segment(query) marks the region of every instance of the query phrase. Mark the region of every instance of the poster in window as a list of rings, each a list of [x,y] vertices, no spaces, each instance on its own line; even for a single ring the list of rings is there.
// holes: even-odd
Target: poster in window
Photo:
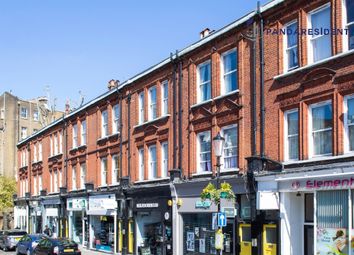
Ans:
[[[317,250],[316,254],[319,255],[331,255],[344,254],[348,254],[348,240],[347,231],[346,229],[338,228],[317,228]]]
[[[201,253],[205,253],[205,239],[199,239],[199,252]]]
[[[195,227],[194,229],[195,237],[198,238],[199,236],[199,227]]]
[[[186,247],[187,251],[190,251],[194,252],[195,250],[195,237],[194,232],[187,232],[187,236]]]

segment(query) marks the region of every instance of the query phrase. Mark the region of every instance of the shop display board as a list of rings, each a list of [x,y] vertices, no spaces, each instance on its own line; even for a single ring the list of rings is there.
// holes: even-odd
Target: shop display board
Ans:
[[[323,255],[334,254],[332,255],[341,254],[348,254],[348,239],[347,230],[342,228],[317,228],[317,250],[316,254],[319,255]]]

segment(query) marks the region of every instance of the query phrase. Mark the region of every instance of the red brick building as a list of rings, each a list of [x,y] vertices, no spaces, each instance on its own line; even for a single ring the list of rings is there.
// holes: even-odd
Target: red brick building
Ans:
[[[209,182],[216,184],[216,159],[211,140],[220,132],[225,139],[220,179],[231,184],[236,197],[237,206],[222,199],[220,207],[237,209],[237,216],[228,218],[225,233],[223,254],[310,254],[323,244],[314,242],[315,229],[325,229],[334,222],[316,221],[313,212],[323,207],[315,198],[317,190],[303,188],[304,170],[312,176],[327,176],[331,168],[350,176],[351,148],[351,121],[348,117],[352,106],[351,95],[354,91],[353,80],[353,55],[352,34],[345,35],[337,33],[310,35],[309,30],[321,27],[331,29],[352,28],[352,1],[276,1],[269,3],[216,32],[203,31],[202,39],[121,84],[111,82],[109,91],[68,114],[63,118],[18,144],[19,178],[16,206],[28,209],[28,232],[38,232],[47,224],[57,236],[68,236],[88,248],[112,252],[136,254],[146,252],[166,254],[215,254],[213,215],[217,210],[216,206],[200,200],[200,193]],[[323,201],[332,201],[332,196],[347,197],[336,189],[334,193],[318,194]],[[343,230],[347,236],[351,233],[349,220],[346,225],[336,222],[335,227]],[[294,223],[288,218],[295,213],[303,218],[296,218],[301,224]],[[252,248],[251,239],[258,240],[258,245]],[[343,171],[339,164],[346,164]],[[195,245],[197,239],[204,240]],[[300,248],[293,248],[298,242]],[[290,232],[282,232],[289,227]]]

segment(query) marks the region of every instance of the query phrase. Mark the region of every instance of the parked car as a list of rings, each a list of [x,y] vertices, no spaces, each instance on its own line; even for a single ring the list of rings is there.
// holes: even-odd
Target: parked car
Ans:
[[[18,242],[23,236],[27,234],[26,231],[18,230],[5,230],[0,233],[0,248],[4,250],[4,251],[11,250],[15,249]]]
[[[17,255],[24,254],[28,255],[32,255],[35,248],[38,245],[39,241],[45,237],[45,235],[41,234],[27,234],[21,238],[17,244],[16,253]]]
[[[51,238],[45,237],[41,240],[40,240],[38,244],[34,250],[34,255],[81,255],[81,251],[78,248],[78,244],[73,241],[69,239],[63,238]]]

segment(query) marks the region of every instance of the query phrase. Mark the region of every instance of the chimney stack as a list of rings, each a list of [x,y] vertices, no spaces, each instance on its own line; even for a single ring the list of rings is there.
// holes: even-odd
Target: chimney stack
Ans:
[[[115,80],[113,79],[108,82],[108,86],[107,86],[109,90],[111,90],[118,87],[119,83],[119,80]]]
[[[70,113],[70,104],[68,99],[66,100],[65,109],[65,113],[66,115]]]
[[[211,32],[209,28],[206,28],[200,32],[200,39],[202,39],[209,35]]]

